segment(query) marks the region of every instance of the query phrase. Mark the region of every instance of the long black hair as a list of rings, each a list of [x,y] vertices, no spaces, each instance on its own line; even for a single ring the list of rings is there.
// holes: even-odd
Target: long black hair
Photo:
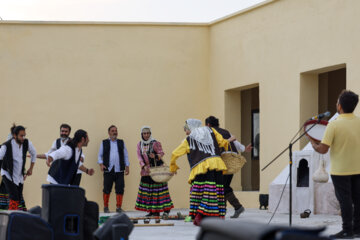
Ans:
[[[80,141],[81,143],[82,138],[87,138],[87,132],[84,130],[80,129],[76,131],[73,138],[68,142],[68,145],[73,147],[77,147],[77,145]]]
[[[16,126],[13,131],[13,135],[14,134],[17,136],[18,135],[20,131],[25,131],[25,127],[24,127],[20,125],[18,126]]]

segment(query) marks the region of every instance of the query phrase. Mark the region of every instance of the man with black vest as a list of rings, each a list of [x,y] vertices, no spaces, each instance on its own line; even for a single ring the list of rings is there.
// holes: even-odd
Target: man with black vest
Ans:
[[[61,124],[60,129],[60,138],[56,139],[53,143],[50,149],[47,153],[43,154],[37,154],[37,158],[43,159],[47,159],[47,156],[51,153],[57,150],[61,147],[67,144],[67,143],[70,139],[71,126],[67,124]],[[79,169],[78,168],[77,174],[72,183],[70,184],[73,185],[79,186],[80,184],[82,173],[83,172]],[[83,162],[85,157],[84,157],[83,153],[79,161]],[[56,166],[54,165],[52,168],[53,168]]]
[[[236,197],[230,185],[233,177],[233,174],[227,174],[229,175],[224,175],[225,201],[227,201],[234,207],[235,211],[234,215],[230,217],[232,218],[238,218],[241,213],[244,212],[245,209]],[[232,136],[229,131],[226,130],[219,127],[219,121],[216,117],[212,116],[208,116],[210,117],[206,118],[205,123],[208,127],[210,127],[214,128],[217,132],[221,134],[224,139],[228,139],[232,137]],[[238,153],[238,151],[245,152],[250,152],[252,148],[251,144],[250,144],[246,147],[239,142],[238,141],[234,141],[230,143],[231,151],[234,152]]]
[[[80,160],[82,153],[82,147],[86,147],[89,141],[89,139],[86,131],[81,129],[76,131],[73,138],[65,145],[61,147],[57,150],[49,154],[46,161],[48,166],[54,161],[56,161],[52,164],[59,162],[58,167],[54,168],[50,168],[48,174],[47,181],[53,184],[64,184],[69,185],[73,182],[75,177],[78,170],[79,169],[91,176],[94,174],[94,169],[89,169],[84,166]]]
[[[116,203],[116,212],[121,212],[121,209],[124,191],[124,174],[127,175],[129,174],[129,166],[128,153],[124,141],[121,139],[117,139],[118,134],[117,131],[117,126],[111,125],[108,129],[109,138],[102,141],[99,152],[98,159],[98,163],[100,166],[100,170],[104,172],[103,194],[104,206],[104,212],[107,213],[109,212],[109,199],[113,184],[115,181]]]
[[[13,133],[13,138],[9,140],[2,145],[0,149],[0,160],[2,160],[1,171],[1,175],[7,191],[9,194],[9,210],[25,210],[26,212],[25,202],[23,202],[23,188],[24,181],[26,177],[32,175],[33,168],[35,164],[36,158],[36,151],[34,147],[30,141],[25,138],[26,134],[24,126],[16,126]],[[29,169],[25,172],[25,168],[27,152],[29,152],[31,156],[31,163]],[[22,203],[20,206],[20,201],[24,203]]]

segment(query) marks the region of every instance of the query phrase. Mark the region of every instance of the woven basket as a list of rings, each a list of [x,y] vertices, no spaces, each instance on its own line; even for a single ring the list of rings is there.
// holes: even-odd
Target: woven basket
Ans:
[[[223,152],[221,155],[221,157],[225,164],[227,168],[227,175],[234,174],[240,170],[247,161],[246,160],[241,154],[230,151],[226,151],[228,152]],[[230,149],[231,151],[231,147],[230,145]]]
[[[160,166],[158,166],[152,167],[150,168],[150,172],[149,174],[152,179],[156,182],[161,183],[168,182],[171,178],[173,175],[170,171],[168,166],[164,165]]]

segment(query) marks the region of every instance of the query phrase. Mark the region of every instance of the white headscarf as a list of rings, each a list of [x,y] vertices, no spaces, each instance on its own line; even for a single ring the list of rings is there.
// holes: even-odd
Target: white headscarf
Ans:
[[[150,136],[148,140],[145,141],[143,138],[142,134],[145,132],[148,132],[149,130],[150,134],[151,134],[151,129],[151,127],[149,126],[143,126],[141,129],[141,150],[143,153],[144,149],[144,145],[150,144],[150,142],[154,140],[152,137],[152,135],[151,135]]]
[[[191,132],[189,136],[190,140],[189,145],[191,150],[192,149],[196,149],[194,144],[197,144],[199,150],[206,153],[213,155],[215,155],[215,148],[213,139],[211,135],[212,131],[209,127],[201,127],[201,121],[196,119],[189,119],[187,120],[186,121],[186,126],[188,127]]]

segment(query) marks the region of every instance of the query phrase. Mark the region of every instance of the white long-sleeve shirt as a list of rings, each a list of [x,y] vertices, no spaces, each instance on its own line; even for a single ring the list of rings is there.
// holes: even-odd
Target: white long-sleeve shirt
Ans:
[[[22,173],[23,159],[23,144],[19,145],[14,138],[11,141],[13,160],[13,176],[11,176],[9,172],[3,169],[1,169],[1,176],[5,176],[8,180],[13,181],[17,186],[24,183],[24,177]],[[36,162],[36,151],[33,145],[30,141],[28,141],[29,145],[29,146],[28,150],[31,156],[31,161],[32,163]],[[2,145],[0,149],[0,158],[2,161],[6,153],[7,149],[6,145]]]
[[[65,145],[63,146],[57,150],[49,154],[50,158],[51,156],[54,162],[59,159],[66,160],[70,160],[71,156],[72,158],[73,151],[71,147],[67,145]],[[77,163],[79,160],[79,158],[81,151],[77,146],[75,149],[75,162]],[[47,181],[53,184],[58,184],[56,180],[52,177],[49,174],[47,177]],[[82,162],[80,160],[79,167],[82,165]]]
[[[239,142],[240,141],[235,140],[234,142],[235,148],[236,146],[237,151],[242,152],[244,152],[246,147]]]
[[[46,158],[47,158],[49,154],[57,150],[58,150],[57,147],[56,141],[58,140],[54,140],[54,141],[49,151],[45,154]],[[65,139],[61,139],[60,143],[60,147],[65,146],[70,139],[71,138],[67,138]],[[79,168],[77,171],[77,174],[81,174],[83,173]],[[85,160],[85,157],[82,153],[82,156],[80,156],[84,159],[82,160]]]
[[[113,167],[115,167],[114,171],[116,172],[120,172],[119,153],[118,149],[117,140],[113,141],[109,138],[110,140],[110,147],[109,166],[107,170],[107,171],[111,171]],[[103,143],[101,143],[98,156],[98,164],[103,164]],[[124,158],[125,166],[127,167],[130,165],[128,157],[128,152],[124,142]]]
[[[53,152],[59,149],[57,149],[57,143],[56,145],[57,140],[54,140],[54,141],[50,149],[47,153],[46,155],[48,155]],[[65,139],[61,139],[60,142],[60,147],[66,145],[66,144],[69,140],[71,138],[67,138]]]

